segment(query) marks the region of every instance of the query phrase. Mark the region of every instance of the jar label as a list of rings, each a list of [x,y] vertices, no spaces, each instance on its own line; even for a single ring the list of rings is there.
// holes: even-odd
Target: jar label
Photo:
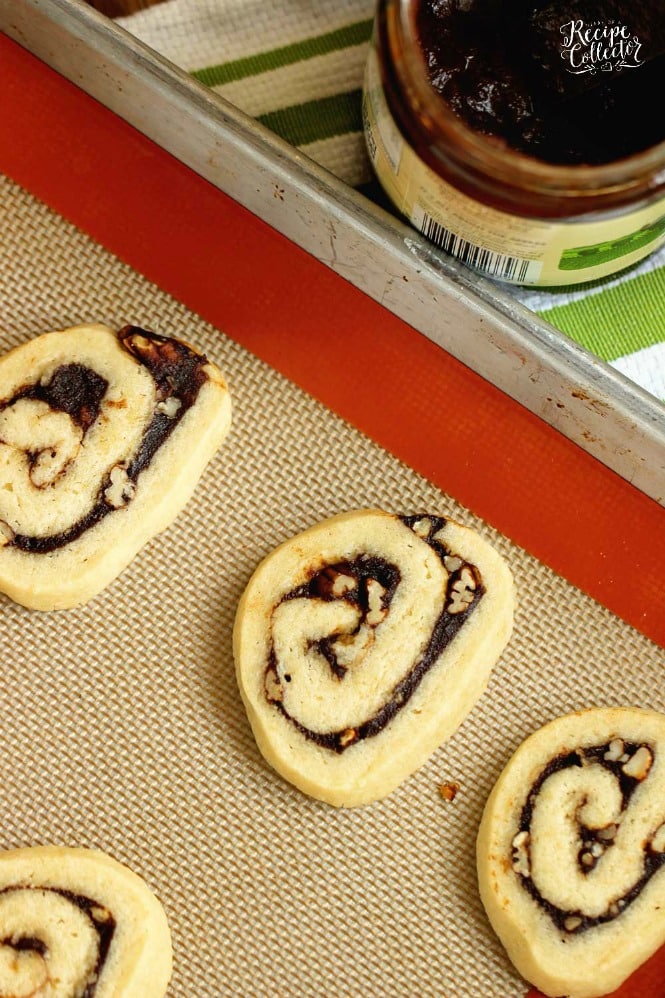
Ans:
[[[386,102],[376,50],[372,46],[367,63],[363,99],[363,121],[368,150],[379,181],[395,207],[434,244],[474,269],[490,277],[515,284],[537,286],[557,286],[577,284],[599,279],[635,264],[665,242],[665,199],[592,222],[584,218],[548,221],[528,218],[501,211],[476,201],[441,178],[419,158],[400,133]]]

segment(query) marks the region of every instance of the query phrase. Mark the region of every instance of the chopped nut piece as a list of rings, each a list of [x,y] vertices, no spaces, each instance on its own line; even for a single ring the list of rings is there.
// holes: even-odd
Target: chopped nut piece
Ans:
[[[440,797],[444,800],[448,802],[454,801],[460,789],[460,785],[456,782],[452,781],[447,781],[439,785],[438,789]]]
[[[181,407],[182,403],[180,399],[174,396],[170,396],[170,397],[158,403],[156,407],[156,411],[169,417],[173,418]]]
[[[622,739],[615,739],[610,742],[608,750],[604,755],[604,759],[607,761],[618,761],[624,752],[624,747]]]
[[[150,340],[146,337],[142,335],[134,334],[132,337],[132,342],[134,346],[137,350],[151,350],[153,346]]]
[[[587,851],[582,854],[580,858],[582,865],[588,867],[592,867],[595,862],[594,857],[591,852]]]
[[[615,838],[618,828],[617,824],[612,824],[604,828],[599,829],[596,834],[599,839],[603,841],[611,841]]]
[[[428,538],[431,528],[431,522],[429,518],[423,518],[416,521],[413,525],[412,529],[420,538]]]
[[[367,579],[367,589],[369,610],[366,617],[366,622],[371,626],[375,626],[382,622],[387,614],[387,610],[383,605],[383,597],[385,593],[384,587],[375,579]]]
[[[582,918],[577,916],[568,916],[564,921],[564,929],[569,932],[575,931],[582,923]]]
[[[315,578],[314,583],[314,587],[317,594],[324,597],[329,596],[343,596],[347,593],[357,588],[358,582],[354,576],[342,573],[333,568],[328,566],[321,571]]]
[[[129,501],[134,498],[136,487],[134,483],[129,479],[126,469],[120,465],[116,465],[111,469],[110,476],[111,483],[104,492],[104,497],[108,504],[117,509],[126,506]]]
[[[522,830],[513,838],[512,843],[513,854],[512,867],[515,872],[525,877],[530,877],[530,859],[528,849],[530,839],[530,835],[526,830]]]
[[[357,740],[358,734],[357,729],[353,728],[347,728],[341,735],[339,741],[340,746],[345,748],[352,743]]]
[[[339,573],[336,576],[333,582],[332,591],[333,595],[340,596],[355,589],[357,586],[357,580],[352,576],[350,576]]]
[[[338,666],[345,670],[353,667],[363,660],[375,642],[375,633],[371,626],[363,622],[356,633],[342,634],[334,640],[333,648]]]
[[[11,543],[14,537],[14,532],[10,526],[4,521],[0,520],[0,547],[3,547],[8,544]]]
[[[463,560],[460,557],[452,555],[446,555],[443,560],[444,566],[449,573],[453,573],[461,568],[463,564]]]
[[[472,572],[467,566],[462,571],[459,578],[454,583],[451,590],[451,599],[447,609],[449,613],[456,614],[465,611],[473,600],[476,587],[476,582]]]
[[[653,760],[652,752],[645,746],[641,746],[627,762],[623,765],[622,770],[625,775],[640,781],[646,777],[651,767]]]
[[[591,853],[592,857],[596,859],[603,855],[604,851],[604,846],[599,842],[594,842],[591,848]]]

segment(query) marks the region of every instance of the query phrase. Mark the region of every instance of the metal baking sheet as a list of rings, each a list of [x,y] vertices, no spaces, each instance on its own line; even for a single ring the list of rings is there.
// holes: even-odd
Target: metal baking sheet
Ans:
[[[585,449],[649,496],[665,506],[665,405],[516,302],[505,290],[445,256],[411,228],[341,182],[259,124],[79,0],[0,0],[0,29],[256,215]],[[277,187],[289,194],[284,200],[273,196]]]

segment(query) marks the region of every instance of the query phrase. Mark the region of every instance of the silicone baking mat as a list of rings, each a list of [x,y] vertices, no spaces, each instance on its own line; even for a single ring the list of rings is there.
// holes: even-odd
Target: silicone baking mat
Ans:
[[[559,713],[598,704],[632,704],[665,710],[665,652],[503,537],[261,361],[171,298],[12,182],[0,183],[0,230],[4,244],[0,283],[0,340],[3,351],[42,331],[96,319],[117,327],[128,322],[189,339],[223,367],[236,405],[233,430],[182,515],[102,594],[82,609],[50,614],[30,612],[2,599],[0,619],[3,805],[3,848],[50,842],[102,848],[140,872],[164,902],[174,936],[173,998],[237,996],[445,996],[457,998],[521,998],[529,988],[513,971],[485,919],[476,888],[473,844],[484,801],[504,762],[527,734]],[[236,688],[230,645],[236,603],[256,563],[280,541],[335,512],[369,504],[400,512],[440,512],[481,530],[507,558],[516,578],[519,603],[514,637],[494,672],[488,691],[459,730],[420,771],[383,802],[355,810],[337,810],[303,796],[270,770],[257,752]],[[437,789],[446,780],[461,785],[454,802],[444,802]]]

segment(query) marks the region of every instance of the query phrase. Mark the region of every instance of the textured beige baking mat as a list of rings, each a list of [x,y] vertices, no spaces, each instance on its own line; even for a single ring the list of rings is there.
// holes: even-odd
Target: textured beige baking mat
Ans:
[[[189,339],[222,366],[234,396],[235,418],[231,435],[203,477],[193,499],[171,528],[148,545],[116,582],[83,609],[50,614],[31,613],[0,597],[2,848],[51,843],[99,847],[137,870],[164,901],[174,938],[175,970],[169,995],[181,998],[351,996],[438,998],[521,998],[529,989],[513,971],[485,919],[475,886],[474,841],[484,801],[505,760],[527,734],[561,712],[598,704],[631,704],[665,709],[665,653],[490,528],[266,365],[128,268],[19,188],[4,180],[0,185],[0,336],[2,351],[37,333],[90,320],[137,324]],[[230,644],[235,606],[253,568],[277,543],[334,512],[372,504],[397,512],[439,512],[480,528],[506,556],[516,577],[519,603],[513,640],[494,672],[489,689],[453,738],[387,800],[358,810],[336,810],[303,796],[269,769],[256,749],[236,687]],[[455,780],[461,788],[453,803],[442,800],[438,786]]]

